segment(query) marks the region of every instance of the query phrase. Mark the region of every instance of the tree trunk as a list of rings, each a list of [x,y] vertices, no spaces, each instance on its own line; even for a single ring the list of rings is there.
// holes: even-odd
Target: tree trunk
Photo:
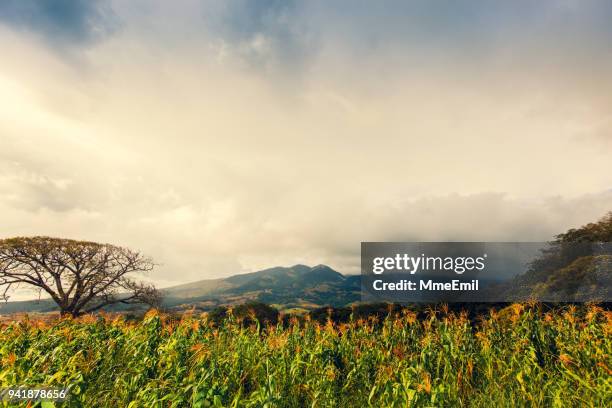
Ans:
[[[63,309],[60,311],[60,315],[62,318],[66,317],[70,317],[75,318],[79,316],[79,312],[73,309],[72,310],[68,309]]]

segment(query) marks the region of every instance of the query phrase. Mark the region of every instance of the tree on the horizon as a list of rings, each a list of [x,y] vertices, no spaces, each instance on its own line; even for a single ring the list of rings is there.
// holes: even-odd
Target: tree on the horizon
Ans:
[[[610,211],[598,221],[589,223],[578,228],[572,228],[563,233],[556,235],[554,240],[549,243],[548,247],[542,250],[542,255],[534,260],[530,265],[530,270],[527,276],[531,279],[547,279],[550,273],[559,269],[567,266],[581,257],[595,255],[596,244],[603,244],[603,248],[602,254],[609,255],[610,251],[610,244],[612,241],[612,211]]]
[[[565,242],[569,242],[573,243],[578,242],[612,242],[612,210],[606,214],[606,215],[596,222],[589,223],[579,228],[574,228],[570,229],[564,233],[557,235],[555,242],[560,243]]]
[[[155,265],[151,259],[136,251],[114,245],[47,237],[18,237],[0,240],[0,299],[9,300],[9,293],[24,286],[46,294],[57,304],[62,315],[76,316],[97,311],[107,306],[118,303],[127,304],[143,303],[153,306],[159,305],[162,295],[153,285],[132,279],[132,275],[151,271]]]

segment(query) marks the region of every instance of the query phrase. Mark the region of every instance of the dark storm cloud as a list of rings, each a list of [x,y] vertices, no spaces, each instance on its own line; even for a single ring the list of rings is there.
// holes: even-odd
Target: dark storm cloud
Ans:
[[[4,0],[0,2],[0,22],[13,28],[32,32],[54,45],[73,45],[85,44],[103,37],[112,31],[116,25],[117,21],[106,1],[101,0]]]
[[[307,58],[313,51],[310,41],[311,34],[307,32],[306,20],[300,5],[294,1],[268,0],[236,0],[226,2],[223,7],[211,13],[206,13],[205,24],[216,35],[224,41],[238,48],[247,62],[254,66],[282,65],[294,69],[305,63]]]
[[[603,46],[609,50],[607,45],[612,37],[612,3],[608,1],[573,2],[569,0],[493,2],[481,0],[456,1],[448,0],[380,1],[333,1],[289,2],[273,0],[246,1],[236,0],[226,2],[220,14],[213,13],[207,24],[213,27],[215,32],[230,43],[250,41],[259,34],[268,39],[275,57],[291,65],[305,61],[322,48],[335,43],[339,49],[364,59],[380,57],[376,51],[383,50],[408,54],[413,58],[425,57],[438,54],[451,58],[469,59],[495,53],[501,49],[508,49],[511,54],[521,55],[524,50],[535,49],[546,54],[569,52],[568,60],[575,56],[576,48],[583,48],[582,53],[597,55]]]
[[[258,32],[283,32],[287,27],[283,27],[282,21],[284,16],[288,16],[295,11],[295,4],[293,1],[263,0],[252,1],[242,0],[237,0],[228,3],[228,7],[222,17],[222,21],[227,29],[227,34],[232,37],[242,39],[247,38]]]

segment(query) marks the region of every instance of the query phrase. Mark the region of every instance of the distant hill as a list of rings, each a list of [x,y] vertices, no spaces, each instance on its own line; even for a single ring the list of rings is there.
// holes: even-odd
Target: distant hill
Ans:
[[[282,310],[306,310],[324,306],[345,306],[360,300],[360,276],[345,276],[326,265],[319,265],[312,267],[300,264],[289,267],[275,267],[255,272],[235,275],[227,278],[202,280],[167,288],[161,290],[164,296],[164,306],[172,310],[182,310],[193,309],[205,311],[217,306],[239,304],[251,301],[257,301],[270,304]],[[23,301],[0,304],[0,314],[20,312],[48,312],[56,310],[54,303],[49,298],[38,301]],[[116,305],[107,310],[139,310],[143,306],[133,305]]]
[[[299,264],[289,267],[275,267],[255,272],[236,275],[227,278],[203,280],[163,289],[165,308],[178,311],[192,309],[204,311],[220,306],[241,304],[255,301],[269,304],[281,310],[308,310],[326,306],[343,307],[361,300],[361,275],[343,275],[326,265],[308,266]],[[532,264],[527,272],[496,288],[497,292],[512,293],[517,302],[535,297],[547,301],[578,301],[595,298],[609,299],[609,288],[612,284],[612,247],[612,212],[599,221],[559,234]],[[45,312],[57,310],[51,300],[0,303],[0,314],[20,312]],[[132,305],[118,305],[108,310],[142,310],[142,306]],[[601,246],[593,245],[600,242]]]
[[[335,306],[343,306],[360,300],[360,276],[345,276],[325,265],[319,265],[312,267],[300,264],[289,267],[276,267],[250,273],[235,275],[224,279],[204,280],[164,289],[163,293],[167,307],[182,309],[195,307],[205,310],[216,306],[242,303],[249,301],[258,301],[274,305],[282,309],[310,309],[326,305]]]

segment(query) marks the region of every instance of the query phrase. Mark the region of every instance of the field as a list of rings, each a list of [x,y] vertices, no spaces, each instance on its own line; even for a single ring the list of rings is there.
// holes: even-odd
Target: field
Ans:
[[[469,321],[466,315],[449,312],[443,307],[431,311],[420,319],[410,310],[382,318],[357,319],[338,324],[329,321],[325,324],[293,318],[283,325],[245,325],[233,318],[217,326],[203,316],[184,316],[179,320],[151,312],[140,322],[126,321],[119,317],[104,316],[62,320],[51,325],[42,321],[27,320],[4,325],[0,334],[0,386],[28,385],[71,386],[72,397],[66,406],[137,407],[302,407],[337,407],[474,406],[491,407],[514,406],[612,406],[611,353],[612,313],[594,306],[566,307],[552,311],[543,311],[540,306],[516,304],[497,312],[493,311],[476,321]]]

